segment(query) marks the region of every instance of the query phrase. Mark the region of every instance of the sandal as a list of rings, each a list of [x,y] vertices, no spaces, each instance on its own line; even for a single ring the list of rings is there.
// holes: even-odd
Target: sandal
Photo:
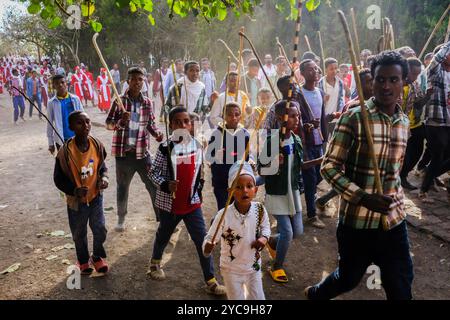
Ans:
[[[93,255],[91,258],[91,263],[93,264],[96,271],[96,272],[100,273],[104,273],[108,272],[109,268],[106,262],[103,258],[99,257],[94,259]],[[95,261],[96,260],[98,261]]]
[[[80,269],[81,275],[88,275],[92,274],[93,270],[89,263],[80,264],[79,261],[77,261],[76,266]]]
[[[159,264],[151,264],[147,272],[148,275],[154,280],[163,280],[166,278],[165,274],[163,270]]]
[[[226,290],[225,286],[221,285],[216,281],[212,282],[214,283],[208,284],[206,285],[205,289],[208,294],[210,294],[218,296],[226,295]]]
[[[269,269],[269,272],[272,278],[275,282],[282,283],[287,283],[288,281],[287,275],[283,269],[279,269],[275,270]]]

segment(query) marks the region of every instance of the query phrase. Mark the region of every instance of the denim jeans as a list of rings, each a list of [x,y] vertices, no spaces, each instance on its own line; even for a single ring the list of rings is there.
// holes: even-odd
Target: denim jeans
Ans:
[[[189,234],[195,245],[199,258],[205,281],[207,281],[214,278],[214,269],[212,256],[207,257],[209,258],[204,257],[202,248],[203,240],[207,233],[204,219],[201,208],[199,208],[185,215],[176,215],[172,213],[164,211],[160,211],[160,223],[156,233],[153,250],[152,260],[161,260],[164,250],[169,242],[170,238],[179,222],[183,220]]]
[[[338,268],[320,283],[311,288],[308,293],[308,298],[315,300],[326,300],[331,299],[343,293],[351,290],[357,286],[371,264],[375,263],[380,269],[381,280],[388,300],[407,300],[412,299],[411,286],[413,279],[413,265],[409,250],[409,243],[406,223],[404,220],[401,224],[388,231],[384,231],[381,229],[369,229],[359,230],[339,224],[337,230],[337,236],[339,256],[339,264]]]
[[[103,245],[106,239],[107,231],[105,227],[105,219],[103,209],[103,197],[100,193],[96,198],[89,203],[89,205],[80,203],[79,206],[78,211],[73,210],[68,207],[68,212],[69,224],[76,250],[77,258],[80,264],[88,263],[89,257],[87,231],[87,226],[88,222],[93,235],[93,256],[105,258],[106,254]]]
[[[307,208],[307,215],[309,219],[316,216],[315,200],[316,194],[317,185],[321,182],[322,178],[320,174],[320,164],[311,168],[303,170],[302,171],[304,187],[305,200]],[[322,145],[318,145],[314,146],[307,146],[305,153],[307,160],[311,160],[322,157],[323,153]]]
[[[149,193],[157,221],[159,221],[159,209],[155,207],[156,187],[152,182],[148,176],[151,164],[150,158],[144,159],[136,159],[136,153],[126,153],[126,157],[116,157],[116,169],[117,191],[116,195],[117,203],[117,213],[120,218],[124,218],[127,213],[127,209],[129,192],[129,188],[134,175],[137,172]]]
[[[41,112],[42,111],[41,100],[39,96],[37,95],[33,95],[29,97],[32,102],[37,103],[38,108]],[[31,119],[33,112],[33,105],[30,103],[29,115]],[[42,116],[39,112],[39,118],[43,117]]]
[[[14,96],[13,99],[14,117],[14,122],[16,122],[18,120],[19,116],[19,109],[20,111],[20,117],[23,117],[25,109],[25,107],[24,98],[21,96]]]
[[[289,246],[293,238],[298,238],[303,232],[302,212],[297,212],[294,216],[284,215],[274,215],[277,221],[277,228],[278,234],[272,237],[276,239],[276,256],[275,260],[273,264],[273,270],[276,270],[282,268]]]

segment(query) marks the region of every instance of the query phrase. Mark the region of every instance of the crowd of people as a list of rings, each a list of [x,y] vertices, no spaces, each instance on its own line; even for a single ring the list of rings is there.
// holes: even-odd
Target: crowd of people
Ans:
[[[304,290],[308,299],[330,299],[356,287],[371,262],[380,266],[383,285],[388,299],[412,299],[413,270],[405,219],[404,190],[419,189],[418,200],[427,203],[434,202],[428,191],[437,187],[446,187],[450,198],[450,180],[441,180],[450,169],[450,41],[439,46],[421,62],[410,47],[373,54],[366,48],[361,53],[357,74],[360,78],[384,194],[375,193],[374,168],[363,126],[361,106],[351,65],[330,57],[325,59],[321,70],[321,60],[314,52],[305,52],[298,64],[292,64],[282,56],[277,57],[274,65],[271,54],[266,54],[262,63],[247,49],[242,52],[243,64],[231,63],[222,81],[218,81],[207,57],[199,61],[161,60],[161,68],[147,72],[143,63],[127,71],[126,79],[122,79],[118,64],[110,71],[123,105],[111,100],[111,87],[105,69],[101,69],[95,87],[93,77],[85,65],[76,66],[73,73],[60,72],[44,61],[39,65],[19,57],[6,57],[1,60],[1,73],[13,100],[15,122],[24,118],[24,100],[14,87],[25,88],[29,98],[46,107],[49,120],[55,124],[56,131],[48,125],[49,152],[58,152],[54,173],[56,186],[67,195],[69,222],[76,248],[78,266],[83,274],[109,271],[103,244],[106,237],[102,190],[108,187],[108,171],[105,164],[106,153],[102,143],[90,135],[90,117],[85,111],[89,100],[107,114],[106,128],[113,131],[111,156],[116,159],[117,233],[125,230],[129,189],[134,173],[138,173],[149,194],[159,226],[156,233],[148,273],[151,279],[162,280],[166,277],[161,260],[170,237],[182,219],[196,247],[208,294],[227,295],[228,299],[265,299],[261,276],[261,250],[266,248],[271,258],[269,273],[274,282],[285,283],[290,279],[283,266],[289,251],[290,243],[304,232],[303,223],[322,230],[325,226],[324,218],[334,217],[327,203],[339,195],[337,238],[339,255],[339,267],[321,282]],[[210,170],[217,211],[209,225],[202,213],[204,170]],[[217,281],[211,253],[220,241],[220,270],[225,286]],[[413,186],[407,176],[414,170],[423,176],[421,186]],[[93,234],[93,255],[89,255],[87,240],[88,220]],[[323,178],[331,187],[319,198],[317,188]],[[260,184],[265,186],[264,203],[254,202]],[[150,154],[151,137],[159,144],[156,154]],[[157,119],[173,134],[162,134]],[[252,129],[263,129],[256,139],[252,139]],[[269,218],[276,220],[276,230],[271,231]],[[198,122],[211,131],[197,130]],[[245,152],[249,143],[254,153]],[[307,207],[302,207],[301,194]]]

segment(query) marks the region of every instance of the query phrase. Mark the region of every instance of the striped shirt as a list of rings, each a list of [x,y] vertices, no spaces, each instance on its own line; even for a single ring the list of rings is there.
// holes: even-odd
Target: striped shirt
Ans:
[[[341,196],[340,200],[339,219],[341,223],[356,229],[374,229],[379,228],[382,215],[359,205],[361,199],[366,193],[376,193],[373,164],[369,156],[369,151],[363,126],[360,107],[358,106],[343,114],[338,121],[321,167],[321,173],[323,177]],[[378,162],[383,190],[383,194],[390,196],[394,199],[387,218],[390,230],[404,220],[406,216],[404,208],[404,194],[400,182],[399,174],[403,161],[407,142],[409,121],[398,104],[393,116],[391,117],[380,111],[372,98],[367,101],[369,120],[373,138],[375,152]]]
[[[443,62],[450,53],[450,40],[436,53],[427,69],[428,87],[433,87],[433,92],[430,100],[425,110],[425,117],[426,125],[437,126],[450,126],[450,107],[447,106],[445,94],[445,71],[442,65]]]
[[[153,137],[157,136],[158,132],[154,119],[155,119],[152,109],[151,100],[139,93],[139,115],[138,120],[132,120],[124,127],[119,126],[119,121],[122,117],[122,112],[117,105],[117,101],[115,100],[106,120],[106,124],[114,124],[114,130],[112,144],[112,156],[119,157],[124,157],[127,150],[127,146],[130,141],[129,139],[130,131],[134,134],[135,131],[136,133],[135,141],[132,137],[131,141],[136,152],[136,159],[141,159],[145,158],[149,148],[149,132]],[[128,97],[128,92],[127,92],[121,97],[124,107],[128,112],[132,113],[134,107],[131,98]],[[138,123],[137,129],[133,127],[137,123]],[[133,128],[129,128],[131,124]]]

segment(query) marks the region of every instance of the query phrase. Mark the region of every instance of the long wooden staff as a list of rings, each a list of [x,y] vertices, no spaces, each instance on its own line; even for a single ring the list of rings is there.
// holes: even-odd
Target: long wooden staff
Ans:
[[[225,217],[228,208],[230,204],[234,194],[236,187],[237,182],[250,149],[250,142],[254,136],[255,132],[257,134],[260,126],[265,115],[265,110],[259,109],[258,107],[257,111],[260,112],[258,119],[255,126],[255,130],[253,131],[248,143],[247,143],[245,151],[243,157],[236,175],[230,188],[225,206],[216,229],[214,233],[210,243],[213,244],[215,243],[215,240]]]
[[[221,143],[220,148],[223,148],[223,145],[226,127],[225,115],[226,109],[227,100],[229,87],[228,85],[229,81],[230,65],[230,56],[228,56],[227,61],[227,68],[226,81],[225,85],[226,85],[225,89],[224,106],[223,104],[222,115],[222,122],[223,128],[221,138]],[[236,92],[236,96],[237,98],[237,94]],[[238,103],[237,99],[236,102],[237,103]]]
[[[291,66],[289,58],[288,58],[284,48],[282,44],[280,42],[278,37],[276,37],[276,41],[279,48],[280,53],[285,59],[291,73],[294,72],[295,72],[292,66]],[[293,79],[296,84],[300,86],[300,85],[297,80],[295,76],[294,79]]]
[[[448,6],[444,13],[439,20],[435,26],[435,27],[429,37],[423,48],[418,57],[418,59],[421,59],[423,56],[429,44],[446,17],[450,9],[450,5],[448,5]]]
[[[243,40],[241,35],[239,39],[240,40],[239,45],[239,50],[238,67],[237,71],[238,73],[237,82],[237,86],[236,101],[238,101],[240,87],[241,73],[243,71],[245,71],[245,68],[243,64],[243,59],[242,55],[243,47]],[[243,33],[244,27],[241,27],[240,29]],[[245,77],[245,72],[243,72],[243,76]],[[242,116],[242,122],[243,120],[244,116],[243,118]],[[245,81],[244,79],[244,83],[246,83]],[[243,111],[242,114],[244,115]]]
[[[172,160],[171,156],[171,152],[169,134],[168,125],[169,127],[168,115],[167,108],[166,110],[165,104],[164,89],[162,83],[163,85],[162,72],[161,65],[159,62],[159,76],[161,84],[160,89],[160,94],[162,102],[162,108],[164,108],[164,117],[166,137],[167,143],[168,156],[169,171],[170,179],[174,179],[174,173]],[[175,193],[176,192],[172,192],[172,198],[174,199],[176,198]]]
[[[241,31],[240,30],[239,35],[245,38],[248,42],[256,58],[265,77],[276,100],[278,100],[278,96],[271,81],[266,72],[264,68],[260,58],[253,44],[249,38]]]
[[[11,84],[11,88],[15,89],[20,94],[30,103],[30,105],[34,107],[40,115],[44,117],[44,118],[51,127],[55,133],[64,145],[64,139],[58,132],[52,123],[48,118],[35,104],[22,90],[12,85]]]
[[[444,43],[447,43],[449,39],[450,33],[450,19],[449,17],[448,25],[445,38]]]
[[[322,66],[323,70],[324,78],[323,86],[325,94],[327,93],[326,90],[326,85],[325,66],[325,57],[323,47],[322,39],[320,31],[317,31],[318,36],[319,40],[320,49],[321,53]]]
[[[357,63],[353,43],[350,32],[344,13],[339,9],[338,14],[344,28],[345,33],[348,44],[349,52],[351,59],[353,67],[354,76],[356,83],[361,110],[361,115],[368,146],[369,156],[373,163],[374,167],[374,175],[376,192],[381,195],[383,192],[378,164],[374,149],[374,145],[370,125],[369,126],[368,114],[365,103],[362,86],[360,78],[358,74]],[[386,215],[381,215],[381,219],[384,230],[388,230],[389,227]]]
[[[389,18],[387,17],[384,18],[385,23],[384,26],[385,48],[387,50],[392,50],[394,49],[392,45],[392,34],[391,29],[392,31],[392,26]]]
[[[307,45],[308,49],[308,51],[312,52],[312,49],[310,44],[309,39],[307,35],[304,35],[305,41]]]
[[[176,106],[178,106],[180,102],[180,94],[177,81],[176,75],[174,62],[172,60],[171,68],[173,76],[174,81],[175,97],[175,102]],[[186,98],[187,100],[187,97]]]
[[[353,30],[355,38],[355,45],[357,54],[357,58],[358,66],[362,65],[361,64],[360,57],[360,53],[359,38],[357,29],[355,13],[354,8],[351,8],[350,10],[352,22]]]
[[[122,112],[123,112],[122,117],[125,118],[129,118],[129,112],[127,112],[124,106],[114,82],[108,66],[97,43],[97,38],[99,35],[99,33],[95,33],[92,38],[92,42],[95,49],[103,66],[104,67],[114,93],[117,99],[117,104]],[[107,126],[108,129],[113,129],[115,128],[111,126]],[[112,108],[115,106],[114,103]],[[114,112],[114,109],[111,111]]]
[[[224,40],[220,39],[217,40],[217,41],[223,44],[231,56],[235,59],[238,64],[239,62],[239,60],[230,48],[226,43]]]

